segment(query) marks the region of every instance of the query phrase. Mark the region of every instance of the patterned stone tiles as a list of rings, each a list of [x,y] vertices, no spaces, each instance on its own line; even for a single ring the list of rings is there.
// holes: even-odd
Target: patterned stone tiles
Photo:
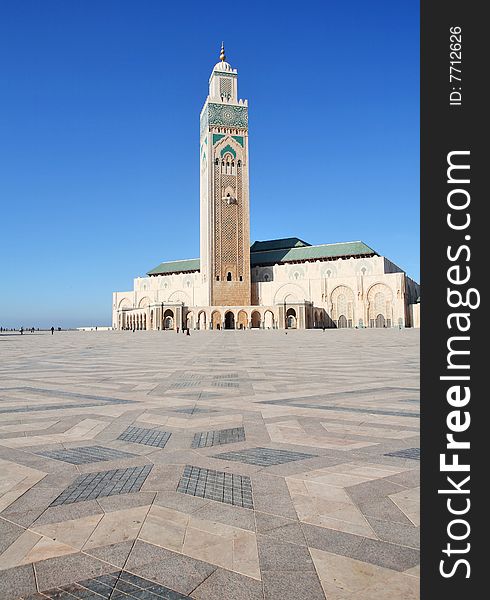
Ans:
[[[419,371],[419,331],[377,330],[312,331],[194,332],[190,337],[151,332],[100,332],[1,336],[0,401],[0,413],[0,600],[28,600],[135,599],[257,600],[394,599],[418,600],[419,524],[419,471],[417,431]],[[65,458],[80,452],[103,458],[93,447],[138,454],[139,459],[124,457],[118,463],[70,464],[49,459],[44,453],[63,452]],[[226,439],[219,430],[244,427],[249,443],[207,446]],[[141,450],[155,458],[145,468]],[[201,449],[190,449],[195,432],[200,441]],[[134,446],[117,436],[151,446]]]
[[[171,436],[171,433],[157,429],[151,429],[129,426],[117,439],[126,441],[155,447],[164,448]]]
[[[398,450],[393,452],[385,453],[385,456],[413,459],[414,460],[420,460],[420,448],[409,448],[405,449]]]
[[[251,480],[248,476],[240,475],[202,468],[190,465],[186,465],[183,472],[176,491],[183,493],[246,508],[253,509],[253,504]]]
[[[287,450],[281,450],[262,447],[258,447],[239,451],[229,452],[214,455],[214,457],[219,459],[239,462],[261,466],[268,466],[277,465],[289,462],[316,457],[317,455],[291,451]]]
[[[118,469],[85,474],[81,475],[52,502],[50,506],[55,506],[90,500],[101,497],[138,492],[141,488],[152,468],[152,464],[143,466],[124,469]]]
[[[245,432],[243,427],[232,428],[220,430],[200,432],[195,434],[191,447],[194,448],[201,448],[240,442],[245,441]]]
[[[88,599],[95,600],[107,600],[111,599],[130,600],[185,600],[191,598],[154,582],[136,575],[122,571],[115,572],[46,591],[40,593],[36,598],[45,598],[51,600],[84,600]],[[30,600],[30,596],[24,600]]]
[[[138,456],[130,453],[100,446],[86,446],[81,447],[58,450],[37,451],[35,454],[61,461],[79,465],[83,464],[103,461],[118,460]]]

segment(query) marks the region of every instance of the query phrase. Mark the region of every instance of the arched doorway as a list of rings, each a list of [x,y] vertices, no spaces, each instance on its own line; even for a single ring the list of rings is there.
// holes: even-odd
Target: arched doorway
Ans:
[[[175,328],[174,327],[174,314],[172,310],[168,309],[164,312],[163,324],[163,328],[166,330]]]
[[[286,320],[287,328],[293,329],[297,327],[297,321],[296,312],[294,308],[289,308],[287,311],[286,316]]]
[[[211,319],[212,329],[220,329],[221,327],[221,321],[222,323],[221,315],[219,311],[214,311],[211,316]]]
[[[347,328],[347,317],[346,319],[345,315],[340,315],[339,319],[338,320],[338,328]]]
[[[238,329],[246,329],[248,325],[248,320],[247,313],[242,310],[238,312],[237,325]]]
[[[264,324],[265,328],[269,329],[273,329],[274,327],[274,314],[270,311],[269,310],[265,312],[264,317]]]
[[[198,329],[201,330],[205,330],[206,328],[206,313],[203,311],[201,311],[198,316]]]
[[[254,328],[260,328],[261,322],[261,316],[259,312],[257,311],[253,311],[251,315],[251,327]]]
[[[380,314],[378,314],[376,318],[376,328],[382,328],[386,327],[386,321],[384,315]]]
[[[225,329],[235,329],[235,318],[233,312],[229,311],[225,313],[225,321],[224,325]]]

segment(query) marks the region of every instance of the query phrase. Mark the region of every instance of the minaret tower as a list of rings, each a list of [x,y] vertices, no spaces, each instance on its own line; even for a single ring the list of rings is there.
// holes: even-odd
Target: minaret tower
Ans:
[[[249,185],[248,154],[248,104],[246,100],[239,100],[237,93],[237,70],[232,68],[226,60],[224,45],[222,43],[219,61],[214,67],[209,80],[209,94],[200,115],[200,262],[201,274],[206,291],[205,304],[212,306],[249,306],[251,301],[250,268]]]

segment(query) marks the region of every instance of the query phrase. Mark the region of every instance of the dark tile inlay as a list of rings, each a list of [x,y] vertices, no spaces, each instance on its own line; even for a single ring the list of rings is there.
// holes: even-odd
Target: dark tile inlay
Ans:
[[[169,439],[170,439],[171,433],[156,429],[149,429],[130,426],[116,439],[162,448],[164,448]]]
[[[34,452],[35,454],[61,461],[73,464],[83,464],[102,461],[116,460],[135,457],[136,455],[126,452],[100,446],[87,446],[61,450],[43,451]]]
[[[13,413],[38,412],[51,410],[66,409],[85,407],[90,407],[115,404],[133,404],[132,400],[113,398],[101,396],[56,390],[49,390],[41,388],[29,387],[17,387],[13,388],[3,388],[4,391],[26,392],[33,395],[47,396],[54,398],[64,398],[73,400],[73,403],[61,403],[38,405],[40,404],[32,404],[25,406],[0,409],[0,414]]]
[[[91,599],[106,600],[120,598],[130,600],[189,600],[191,598],[147,579],[122,571],[115,572],[42,592],[43,597],[53,600],[62,598],[82,600]]]
[[[387,456],[405,458],[416,460],[420,460],[420,448],[409,448],[405,449],[399,450],[392,452],[384,454]]]
[[[85,474],[81,475],[52,502],[51,506],[80,502],[101,497],[138,492],[141,488],[152,468],[152,464],[143,466],[124,469],[118,469]]]
[[[250,477],[187,465],[186,465],[176,491],[183,493],[229,504],[246,508],[253,509],[252,489]]]
[[[235,381],[221,380],[215,380],[217,381],[213,381],[212,385],[213,387],[228,388],[239,388],[240,386],[239,382]]]
[[[239,442],[245,441],[245,432],[243,427],[234,428],[196,433],[191,446],[193,448],[200,448]]]
[[[172,409],[174,413],[175,412],[185,414],[194,414],[207,413],[218,412],[214,409],[203,408],[193,407],[185,407],[181,408]]]
[[[290,451],[259,447],[255,448],[247,449],[241,451],[229,452],[214,455],[215,458],[262,466],[269,466],[281,464],[288,462],[306,459],[316,457],[316,455]]]

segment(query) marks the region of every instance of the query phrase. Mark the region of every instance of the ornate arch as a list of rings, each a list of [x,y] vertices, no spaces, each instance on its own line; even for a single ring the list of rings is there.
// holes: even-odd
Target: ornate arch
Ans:
[[[393,293],[389,286],[383,283],[374,283],[369,289],[367,293],[368,309],[368,318],[371,327],[376,326],[376,323],[386,323],[386,326],[391,326],[392,316]]]
[[[126,298],[121,299],[118,305],[118,309],[120,310],[124,308],[133,308],[129,299],[125,297]]]
[[[146,308],[150,304],[150,300],[148,296],[144,296],[146,297],[141,298],[138,305],[139,308]]]
[[[331,317],[337,323],[340,317],[344,316],[347,322],[351,327],[354,319],[354,292],[350,287],[343,285],[339,285],[331,292],[330,299],[330,303],[331,307],[330,311]]]
[[[282,304],[286,298],[290,302],[303,302],[307,298],[307,294],[303,288],[299,284],[287,283],[280,287],[276,292],[274,298],[274,304]]]
[[[190,307],[191,303],[189,295],[185,292],[181,290],[176,290],[169,295],[168,302],[181,302],[185,305]]]

